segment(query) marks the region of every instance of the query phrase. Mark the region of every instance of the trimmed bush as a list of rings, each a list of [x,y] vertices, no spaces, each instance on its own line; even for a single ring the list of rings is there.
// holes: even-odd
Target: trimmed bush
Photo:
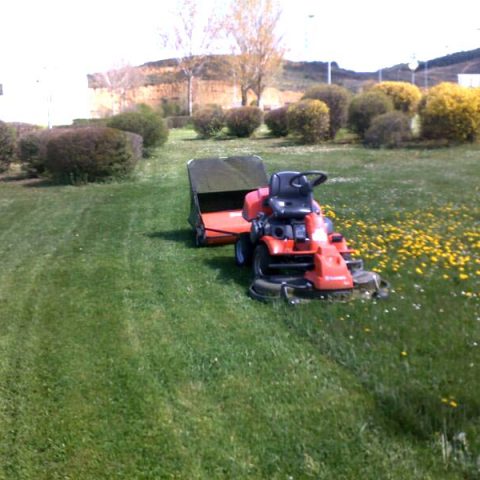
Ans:
[[[55,129],[42,130],[25,135],[18,141],[18,153],[22,168],[30,177],[37,177],[45,172],[46,168],[45,168],[47,156],[47,145],[49,140],[68,131],[65,129],[53,128]]]
[[[348,115],[348,124],[349,128],[363,138],[372,121],[377,116],[389,112],[393,110],[393,104],[391,99],[381,91],[369,91],[355,96],[349,106]]]
[[[328,106],[330,117],[329,138],[334,139],[339,129],[346,126],[348,117],[348,109],[352,96],[350,92],[346,88],[336,85],[321,84],[312,87],[306,91],[302,99],[316,99],[322,101]]]
[[[16,146],[15,134],[15,130],[6,123],[0,120],[0,173],[6,171],[15,158]]]
[[[257,128],[261,125],[263,117],[262,111],[258,107],[248,106],[244,106],[242,107],[234,108],[228,111],[226,115],[226,123],[230,134],[239,137],[250,137]]]
[[[282,107],[272,110],[265,114],[264,121],[270,131],[274,136],[279,137],[283,137],[288,135],[288,122],[287,115],[288,107]]]
[[[188,116],[189,115],[186,115],[182,116],[170,116],[165,118],[166,123],[168,128],[171,129],[179,128],[183,128],[192,124],[192,117]]]
[[[133,154],[137,162],[139,160],[143,157],[143,139],[140,135],[130,132],[124,132],[130,145]]]
[[[168,129],[165,122],[161,116],[148,106],[143,106],[137,111],[124,112],[114,116],[109,119],[107,125],[108,127],[139,134],[143,139],[143,145],[146,150],[163,145],[168,140]]]
[[[73,119],[72,124],[73,127],[100,126],[107,126],[108,120],[110,119],[106,118],[76,118],[78,119]]]
[[[30,133],[38,131],[42,129],[40,126],[32,124],[21,122],[9,122],[8,125],[15,131],[15,135],[18,143],[20,139],[20,138]]]
[[[473,141],[480,136],[480,96],[476,90],[460,86],[453,83],[442,83],[430,89],[420,103],[419,110],[422,137],[426,139],[444,139],[448,141],[458,142]]]
[[[207,138],[214,136],[220,132],[225,127],[225,115],[221,106],[215,105],[206,105],[208,106],[201,107],[195,111],[192,118],[194,130],[202,137]]]
[[[288,128],[289,132],[297,136],[304,143],[318,143],[329,138],[329,110],[327,105],[323,102],[319,100],[302,100],[294,104],[289,107],[287,112],[288,124]]]
[[[46,169],[59,181],[74,184],[84,183],[106,179],[123,177],[132,171],[139,158],[135,156],[131,143],[132,137],[121,131],[106,127],[87,127],[67,130],[50,138],[47,144]]]
[[[412,132],[410,126],[410,117],[405,113],[397,111],[393,111],[378,116],[373,119],[371,124],[365,133],[364,144],[374,148],[384,147],[389,148],[398,148],[404,143],[412,139]]]
[[[387,95],[392,101],[394,109],[412,116],[416,113],[417,107],[421,98],[421,94],[420,90],[417,86],[407,82],[386,81],[376,84],[371,91],[379,91]]]

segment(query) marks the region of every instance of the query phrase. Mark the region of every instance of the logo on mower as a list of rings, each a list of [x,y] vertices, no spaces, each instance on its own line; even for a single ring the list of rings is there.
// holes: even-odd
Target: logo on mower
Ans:
[[[347,277],[345,276],[325,276],[325,280],[330,281],[343,281],[347,280]]]

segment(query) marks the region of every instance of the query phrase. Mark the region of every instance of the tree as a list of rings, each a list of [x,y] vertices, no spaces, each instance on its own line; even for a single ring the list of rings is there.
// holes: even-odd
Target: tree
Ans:
[[[247,93],[250,88],[257,97],[257,105],[260,105],[262,94],[269,80],[280,66],[284,52],[282,45],[282,39],[277,32],[281,12],[275,0],[233,0],[224,22],[224,28],[228,36],[232,41],[232,67],[236,80],[239,82],[243,106],[247,104]]]
[[[161,33],[161,39],[164,47],[173,49],[176,53],[176,61],[187,82],[187,100],[188,112],[190,116],[192,115],[193,103],[193,81],[201,72],[208,57],[208,52],[212,42],[216,37],[217,29],[213,14],[204,20],[200,15],[199,3],[195,0],[180,0],[176,5],[174,14],[175,18],[175,22],[172,26],[172,30],[167,33]]]
[[[143,78],[142,73],[136,68],[129,65],[124,65],[119,68],[98,74],[100,77],[100,81],[103,87],[109,91],[112,99],[111,113],[114,115],[123,111],[129,106],[127,95],[127,92],[141,85]]]

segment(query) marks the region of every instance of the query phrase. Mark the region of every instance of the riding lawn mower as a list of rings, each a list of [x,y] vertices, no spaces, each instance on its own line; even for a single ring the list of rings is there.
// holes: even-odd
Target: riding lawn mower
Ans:
[[[221,159],[190,160],[188,167],[191,189],[192,207],[189,220],[196,232],[196,242],[198,246],[216,243],[235,243],[235,261],[238,266],[251,266],[253,270],[253,280],[249,289],[250,296],[258,300],[266,301],[282,298],[292,303],[315,298],[342,300],[358,297],[363,298],[387,298],[390,285],[376,273],[364,270],[363,261],[354,257],[354,250],[350,249],[345,238],[334,230],[332,221],[323,215],[321,207],[313,197],[313,190],[327,180],[327,174],[318,170],[301,171],[281,171],[272,174],[268,181],[260,157],[231,157]],[[222,183],[230,185],[228,190],[218,190],[214,182],[207,182],[212,165],[223,170]],[[208,185],[207,192],[198,191],[203,176],[203,185]],[[207,193],[208,202],[203,197]]]

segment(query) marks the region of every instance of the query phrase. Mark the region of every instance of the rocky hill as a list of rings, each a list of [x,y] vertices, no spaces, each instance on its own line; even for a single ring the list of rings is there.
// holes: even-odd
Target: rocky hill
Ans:
[[[130,105],[145,103],[154,106],[173,102],[183,105],[187,96],[185,79],[178,69],[174,58],[147,63],[137,67],[125,67],[119,70],[88,75],[88,81],[92,116],[105,116],[122,110]],[[286,60],[262,96],[264,109],[270,109],[297,101],[309,86],[322,82],[326,82],[328,66],[327,62],[295,62]],[[193,83],[194,101],[197,105],[216,103],[227,109],[240,104],[239,90],[231,71],[228,55],[216,55],[208,58],[200,75],[195,78]],[[420,63],[415,73],[415,83],[421,87],[431,86],[443,81],[457,82],[457,75],[461,73],[480,73],[480,48],[475,50],[460,52]],[[401,64],[385,68],[375,72],[357,72],[341,68],[337,63],[332,62],[332,82],[346,87],[353,91],[358,91],[367,83],[381,80],[412,81],[412,73],[407,64]],[[249,103],[255,100],[253,93],[248,98]]]
[[[445,81],[456,82],[458,73],[480,73],[480,49],[460,52],[429,60],[420,62],[415,74],[415,83],[420,87],[433,85]],[[303,91],[313,84],[326,81],[328,66],[327,62],[316,61],[312,62],[297,62],[285,60],[282,67],[273,80],[272,86],[282,90]],[[341,68],[336,62],[332,62],[332,82],[355,90],[365,81],[391,80],[396,81],[412,81],[412,73],[407,63],[386,67],[380,71],[370,72],[358,72]],[[174,83],[180,80],[181,74],[175,70],[176,63],[174,59],[167,59],[147,63],[137,68],[143,72],[142,85],[149,86],[164,83]],[[228,55],[216,55],[210,57],[206,64],[201,76],[201,80],[226,81],[231,80],[231,72],[228,65]],[[98,88],[102,86],[102,76],[98,74],[88,75],[90,88]]]
[[[431,86],[444,81],[457,82],[457,75],[463,73],[480,73],[480,48],[470,51],[460,52],[429,60],[420,62],[415,74],[415,83],[420,87]],[[275,86],[280,89],[299,90],[304,90],[313,84],[326,81],[328,64],[324,62],[298,62],[284,61],[282,72],[275,78]],[[340,68],[337,63],[332,62],[332,82],[355,90],[359,88],[363,82],[368,81],[388,80],[395,81],[412,81],[412,73],[407,63],[395,65],[375,72],[357,72]]]

